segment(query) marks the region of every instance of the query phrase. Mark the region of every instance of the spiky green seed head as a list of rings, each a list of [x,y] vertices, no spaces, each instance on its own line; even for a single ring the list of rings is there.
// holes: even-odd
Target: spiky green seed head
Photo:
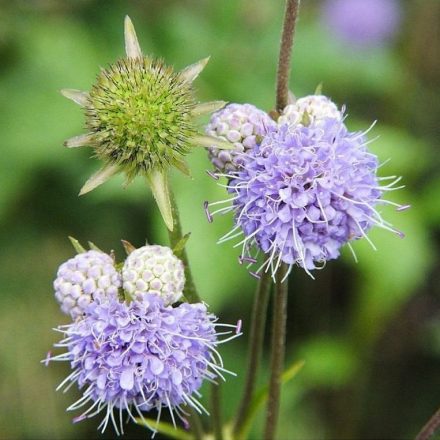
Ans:
[[[183,80],[179,74],[161,61],[147,57],[123,58],[101,71],[90,91],[88,103],[85,107],[87,127],[91,133],[92,143],[97,157],[106,163],[118,165],[131,178],[140,173],[146,173],[154,169],[162,170],[174,164],[190,151],[189,139],[197,132],[191,113],[196,104],[193,94],[191,83]]]

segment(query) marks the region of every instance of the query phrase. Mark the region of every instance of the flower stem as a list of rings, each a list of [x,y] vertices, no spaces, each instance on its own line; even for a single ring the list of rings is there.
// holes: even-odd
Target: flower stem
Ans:
[[[211,389],[211,399],[212,423],[214,432],[214,436],[215,440],[223,440],[222,414],[220,402],[221,402],[221,383],[217,384],[212,384]]]
[[[440,426],[440,410],[439,408],[436,412],[429,420],[421,430],[417,436],[415,440],[428,440],[435,432]]]
[[[234,438],[241,439],[241,431],[248,416],[249,409],[251,404],[255,389],[258,370],[260,365],[264,339],[265,328],[267,307],[270,290],[272,284],[269,272],[263,272],[258,284],[252,311],[249,338],[249,346],[247,360],[247,370],[244,390],[233,428],[233,432]]]
[[[184,264],[185,276],[186,280],[184,292],[184,295],[188,302],[193,303],[202,302],[197,292],[193,279],[188,259],[187,254],[184,248],[181,253],[180,258]],[[170,187],[169,191],[171,207],[173,219],[173,231],[168,230],[169,238],[172,249],[173,248],[180,243],[183,238],[182,229],[180,221],[179,213],[173,192]]]
[[[288,103],[289,80],[290,72],[290,64],[292,47],[300,0],[286,0],[286,6],[281,41],[277,74],[276,99],[276,110],[281,112]]]
[[[276,279],[272,323],[272,334],[271,345],[272,349],[270,367],[270,377],[267,410],[265,432],[264,439],[271,440],[275,439],[280,404],[281,384],[281,377],[283,372],[283,368],[285,352],[286,326],[287,314],[287,300],[288,286],[287,279],[283,282],[281,282],[286,274],[289,267],[286,263],[282,263],[276,274]]]
[[[202,423],[198,413],[192,408],[190,406],[188,410],[189,411],[191,419],[191,430],[194,436],[194,440],[202,440],[204,436],[204,432]]]

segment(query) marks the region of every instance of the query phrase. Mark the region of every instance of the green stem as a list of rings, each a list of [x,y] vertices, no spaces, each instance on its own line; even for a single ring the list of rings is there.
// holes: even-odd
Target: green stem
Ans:
[[[193,303],[202,302],[197,292],[193,279],[188,259],[187,254],[184,248],[181,253],[180,258],[184,264],[186,281],[185,285],[184,294],[189,303]],[[171,207],[173,219],[173,231],[168,230],[168,233],[171,246],[173,248],[180,243],[183,238],[182,229],[180,221],[179,213],[173,192],[170,187],[169,191]]]
[[[185,284],[184,295],[188,302],[193,303],[202,302],[197,292],[193,279],[185,247],[181,251],[179,256],[184,265],[185,275],[186,280]],[[169,238],[172,249],[173,248],[180,244],[183,238],[182,230],[178,208],[175,199],[174,194],[169,187],[169,194],[173,220],[173,231],[168,230]],[[202,440],[204,433],[203,426],[199,414],[194,409],[190,408],[191,420],[191,428],[193,435],[194,433],[195,440]]]
[[[217,385],[212,383],[211,390],[211,412],[214,435],[215,440],[223,440],[222,414],[221,407],[221,385],[220,383]]]
[[[279,111],[283,110],[288,104],[289,79],[290,73],[290,64],[293,41],[300,0],[287,0],[286,5],[283,28],[280,47],[277,75],[276,98],[276,110]]]
[[[233,429],[233,434],[234,438],[240,439],[242,434],[242,430],[248,417],[251,403],[255,392],[256,382],[258,371],[260,365],[264,339],[267,307],[270,290],[272,284],[269,272],[263,272],[258,284],[252,311],[249,335],[249,346],[247,360],[247,368],[245,385],[240,404],[235,421]]]
[[[285,352],[286,327],[287,313],[287,302],[288,286],[287,279],[283,282],[281,282],[285,276],[289,268],[286,263],[282,263],[279,268],[276,274],[276,279],[272,323],[272,328],[270,374],[269,389],[265,431],[264,440],[271,440],[275,439],[280,404],[281,386]]]
[[[435,432],[440,426],[440,408],[430,419],[425,425],[422,429],[417,436],[415,440],[428,440]]]

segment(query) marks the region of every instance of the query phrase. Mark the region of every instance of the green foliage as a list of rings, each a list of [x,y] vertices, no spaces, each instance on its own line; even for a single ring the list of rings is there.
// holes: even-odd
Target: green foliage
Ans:
[[[160,215],[142,178],[123,190],[121,176],[81,199],[75,195],[97,165],[90,157],[90,151],[66,151],[61,142],[83,131],[83,112],[63,98],[58,91],[66,87],[89,90],[100,69],[123,55],[121,22],[127,12],[135,20],[143,53],[162,57],[179,69],[211,54],[211,61],[196,84],[198,98],[203,102],[218,99],[252,103],[266,110],[273,108],[275,74],[283,1],[253,0],[142,2],[103,2],[84,0],[73,2],[9,2],[0,12],[0,93],[1,115],[0,208],[0,286],[0,372],[4,379],[0,387],[0,431],[4,438],[94,438],[96,421],[73,425],[64,410],[75,398],[75,389],[64,395],[53,390],[66,374],[66,366],[52,367],[49,373],[40,362],[58,336],[49,330],[67,319],[56,308],[51,285],[57,266],[75,253],[65,238],[71,234],[84,243],[90,240],[119,253],[118,262],[124,258],[121,237],[138,247],[145,242],[165,244],[167,239]],[[375,427],[380,427],[382,438],[406,438],[416,431],[440,403],[440,391],[433,387],[440,367],[438,328],[440,320],[438,270],[439,266],[440,178],[438,170],[438,133],[425,122],[439,119],[430,114],[422,95],[439,102],[440,84],[434,80],[428,83],[418,68],[419,64],[411,34],[402,35],[399,44],[365,52],[346,51],[320,23],[312,2],[303,2],[293,53],[292,90],[298,96],[312,93],[322,81],[323,91],[348,108],[350,129],[367,129],[375,117],[380,120],[367,136],[379,138],[369,145],[384,163],[380,175],[402,175],[406,188],[390,195],[391,200],[413,206],[409,211],[399,213],[384,205],[383,216],[407,235],[403,240],[388,231],[374,230],[369,235],[379,250],[373,251],[365,239],[354,244],[359,263],[345,250],[343,258],[317,274],[317,281],[306,280],[300,269],[293,271],[291,303],[316,301],[310,316],[300,317],[291,309],[288,337],[290,357],[307,361],[300,375],[284,389],[280,436],[305,439],[338,438],[344,426],[359,423],[353,438],[374,438]],[[186,246],[199,293],[223,322],[244,321],[245,338],[255,282],[237,262],[239,251],[229,244],[217,245],[216,241],[231,228],[231,216],[217,217],[212,225],[205,220],[202,202],[225,199],[225,192],[204,171],[211,167],[202,148],[188,156],[192,179],[173,172],[172,183],[181,214],[184,233],[192,233]],[[222,348],[226,367],[240,374],[222,386],[225,415],[231,419],[238,400],[246,353],[244,339]],[[410,402],[395,397],[376,377],[391,377],[399,389],[412,389]],[[381,348],[388,340],[401,342],[400,351],[387,363]],[[363,410],[355,412],[344,399],[350,389]],[[145,430],[140,428],[132,435],[145,439]],[[208,407],[209,388],[205,388],[203,401]],[[331,287],[330,301],[325,302],[325,290]],[[414,333],[414,342],[400,336]],[[417,386],[430,391],[419,395]],[[369,404],[377,394],[380,403]],[[324,317],[330,317],[328,325],[322,325]]]

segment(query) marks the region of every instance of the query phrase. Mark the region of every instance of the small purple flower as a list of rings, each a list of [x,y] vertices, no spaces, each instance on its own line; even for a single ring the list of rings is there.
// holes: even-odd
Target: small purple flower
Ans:
[[[115,300],[104,302],[94,301],[87,309],[85,318],[69,325],[58,327],[65,337],[57,346],[66,347],[67,352],[49,359],[70,362],[73,372],[59,385],[59,389],[76,383],[83,392],[82,397],[67,409],[72,410],[87,407],[75,420],[84,420],[101,412],[105,415],[98,429],[105,430],[110,420],[117,434],[123,433],[122,411],[126,410],[130,419],[137,416],[143,419],[143,412],[157,409],[159,419],[162,408],[168,408],[174,423],[176,414],[185,424],[185,413],[182,407],[189,405],[199,412],[205,410],[198,400],[198,391],[204,380],[214,381],[219,376],[224,379],[222,373],[230,371],[224,370],[221,358],[216,349],[217,345],[237,336],[233,330],[229,331],[230,337],[222,341],[218,339],[217,327],[235,327],[216,323],[217,318],[208,312],[205,305],[183,303],[177,307],[165,306],[162,298],[154,294],[144,294],[127,304]]]
[[[105,253],[94,250],[90,250],[79,254],[65,262],[59,267],[56,278],[54,282],[55,297],[64,313],[68,314],[74,319],[81,317],[88,306],[96,296],[109,297],[116,298],[118,294],[118,288],[121,287],[121,278],[114,265],[113,259]]]
[[[384,221],[375,206],[382,203],[395,204],[380,198],[384,192],[399,188],[393,187],[401,178],[380,178],[376,176],[378,165],[378,158],[368,150],[365,133],[349,132],[341,120],[328,118],[315,125],[282,125],[268,133],[261,144],[247,153],[242,167],[234,176],[229,185],[229,191],[232,195],[232,207],[223,208],[222,213],[233,209],[235,217],[235,228],[219,241],[225,241],[243,234],[245,238],[235,246],[242,246],[242,261],[252,260],[251,253],[254,245],[267,256],[265,262],[255,273],[270,269],[274,275],[281,262],[291,265],[298,264],[308,272],[327,261],[338,257],[342,246],[350,241],[363,237],[370,241],[366,234],[369,229],[375,225],[399,234],[388,222]],[[391,183],[381,186],[379,181],[391,179]],[[396,204],[399,210],[405,207]]]
[[[399,0],[328,0],[324,3],[323,10],[323,20],[328,28],[348,44],[356,47],[377,46],[390,39],[396,32],[400,23],[401,17],[401,6]]]
[[[231,150],[219,149],[214,146],[208,150],[210,159],[215,168],[224,173],[237,170],[240,160],[240,155],[248,150],[253,148],[259,143],[269,127],[275,126],[275,122],[263,111],[250,104],[239,104],[233,103],[218,111],[213,114],[209,123],[206,128],[206,133],[211,136],[233,143],[235,148]]]

